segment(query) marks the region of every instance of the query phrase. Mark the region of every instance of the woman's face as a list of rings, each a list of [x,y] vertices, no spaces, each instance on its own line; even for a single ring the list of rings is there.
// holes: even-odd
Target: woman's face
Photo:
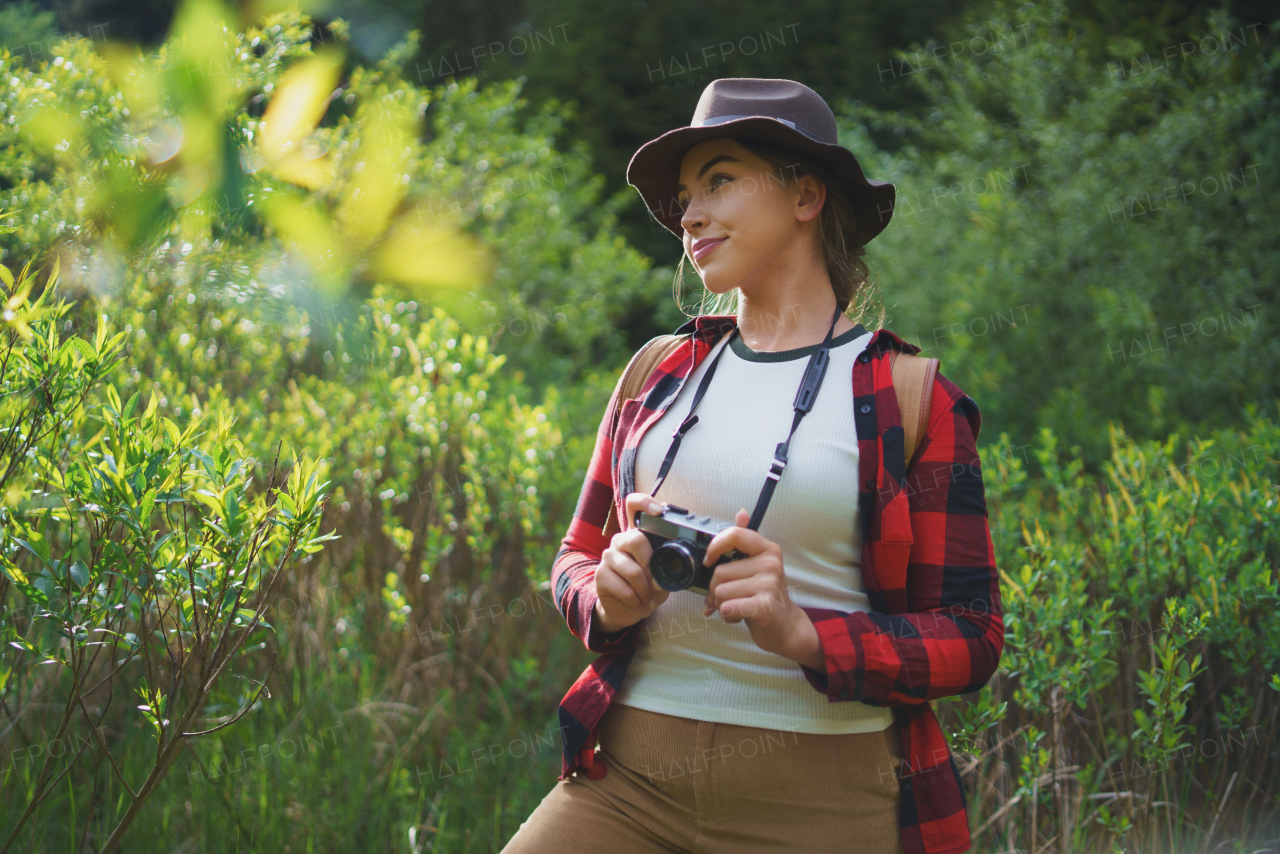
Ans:
[[[817,248],[811,239],[801,234],[820,212],[825,193],[821,183],[806,175],[786,186],[783,181],[785,167],[778,167],[759,157],[732,138],[717,138],[697,144],[684,155],[680,168],[677,200],[682,210],[683,241],[685,252],[709,290],[719,295],[737,287],[749,292],[757,282],[767,281],[774,272],[801,262]]]

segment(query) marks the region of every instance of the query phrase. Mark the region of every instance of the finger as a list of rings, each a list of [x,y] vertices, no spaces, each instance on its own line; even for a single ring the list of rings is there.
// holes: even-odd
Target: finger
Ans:
[[[708,545],[703,559],[705,565],[714,566],[722,554],[735,549],[749,555],[757,554],[767,548],[769,541],[756,531],[739,526],[732,526],[716,534]],[[739,518],[741,513],[746,511],[739,511]]]
[[[596,583],[597,594],[602,602],[607,600],[618,603],[631,610],[641,610],[644,606],[643,600],[625,579],[606,565],[597,572]]]
[[[661,512],[661,504],[648,493],[629,493],[624,502],[628,519],[633,520],[637,511],[653,515]]]
[[[645,569],[625,552],[612,548],[604,550],[603,560],[636,594],[638,607],[649,608],[656,592],[651,577]]]
[[[754,555],[748,557],[721,563],[714,568],[711,581],[708,587],[710,593],[717,585],[730,581],[752,577],[764,571],[768,565],[760,555]]]
[[[649,586],[655,591],[662,589],[653,578],[649,565],[653,552],[653,546],[646,535],[638,530],[632,530],[615,535],[612,548],[631,556],[641,568],[645,575]]]
[[[623,551],[636,558],[639,563],[645,563],[652,554],[653,547],[645,533],[636,529],[631,529],[627,531],[615,534],[610,544],[612,548]]]
[[[712,611],[718,610],[725,616],[724,607],[735,600],[749,598],[763,593],[768,595],[769,591],[762,587],[760,579],[753,577],[721,582],[715,590],[708,593],[709,602]]]
[[[724,622],[734,624],[742,621],[763,618],[778,609],[778,602],[765,592],[757,592],[752,595],[737,597],[724,601],[720,608],[721,617]]]
[[[753,556],[720,564],[714,568],[711,580],[708,586],[708,592],[704,600],[704,615],[714,612],[717,607],[715,595],[720,586],[728,582],[752,577],[763,571],[765,567],[763,563]]]
[[[653,547],[644,533],[633,528],[626,533],[630,535],[619,547],[624,548],[634,556],[645,572],[648,586],[654,591],[663,590],[653,578],[648,566],[652,553]],[[629,520],[634,520],[636,512],[643,512],[653,515],[661,513],[663,507],[650,495],[638,492],[629,494],[625,500]]]
[[[648,607],[654,592],[646,572],[628,553],[617,549],[610,548],[606,550],[603,556],[604,561],[616,575],[626,583],[636,596],[635,607]]]

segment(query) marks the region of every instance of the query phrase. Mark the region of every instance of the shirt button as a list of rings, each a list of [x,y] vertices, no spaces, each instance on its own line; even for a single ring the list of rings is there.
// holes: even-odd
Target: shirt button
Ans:
[[[870,404],[863,404],[860,409],[861,412],[865,414],[870,412],[871,408]]]
[[[842,688],[839,693],[840,699],[846,699],[848,696],[848,688]]]

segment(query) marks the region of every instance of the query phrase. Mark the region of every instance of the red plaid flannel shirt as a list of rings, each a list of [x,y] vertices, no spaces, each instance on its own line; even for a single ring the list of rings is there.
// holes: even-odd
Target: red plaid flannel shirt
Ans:
[[[921,350],[881,328],[852,368],[852,388],[859,453],[859,505],[863,536],[861,575],[873,610],[869,612],[803,608],[816,625],[825,659],[825,674],[797,663],[811,685],[834,702],[855,700],[892,709],[906,758],[900,779],[902,843],[906,854],[951,854],[971,847],[966,795],[957,766],[929,701],[981,689],[996,670],[1004,644],[1001,599],[976,444],[982,418],[974,401],[938,372],[935,378],[927,430],[910,471],[906,471],[903,430],[887,357],[890,348],[913,354]],[[592,626],[595,601],[594,573],[609,542],[603,534],[611,508],[626,529],[623,499],[634,490],[635,451],[642,437],[678,396],[688,375],[736,322],[735,316],[703,315],[676,330],[695,334],[657,367],[636,399],[624,401],[614,430],[604,417],[574,517],[552,567],[553,598],[572,632],[600,656],[581,675],[559,704],[559,720],[564,744],[561,780],[578,770],[597,780],[605,774],[604,761],[593,761],[599,722],[620,686],[635,648],[642,622],[607,637]]]

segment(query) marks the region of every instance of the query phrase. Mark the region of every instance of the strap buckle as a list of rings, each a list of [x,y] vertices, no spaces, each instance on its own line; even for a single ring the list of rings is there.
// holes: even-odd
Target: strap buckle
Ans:
[[[785,455],[778,453],[772,462],[767,478],[771,479],[775,481],[779,480],[781,475],[787,464]]]

